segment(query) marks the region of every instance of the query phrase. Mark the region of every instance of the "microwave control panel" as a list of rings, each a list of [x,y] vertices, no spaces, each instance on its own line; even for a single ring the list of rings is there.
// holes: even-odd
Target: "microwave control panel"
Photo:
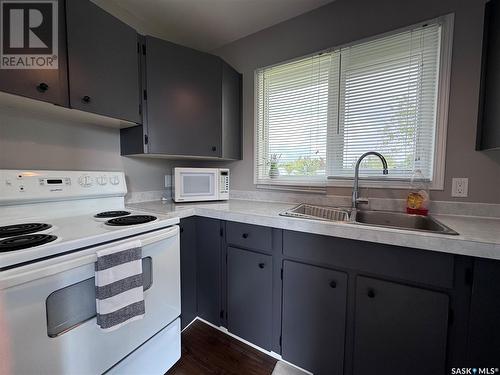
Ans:
[[[229,195],[229,169],[220,169],[220,194]]]

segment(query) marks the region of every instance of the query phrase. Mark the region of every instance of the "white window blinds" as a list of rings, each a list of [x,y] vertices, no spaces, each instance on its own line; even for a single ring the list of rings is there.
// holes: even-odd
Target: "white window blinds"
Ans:
[[[264,183],[272,178],[281,181],[304,181],[349,178],[353,177],[355,164],[360,155],[368,151],[378,151],[386,157],[389,165],[389,176],[382,176],[379,159],[366,158],[361,167],[360,176],[379,178],[408,180],[418,168],[427,180],[432,180],[434,171],[441,47],[442,39],[442,20],[412,29],[276,66],[259,69],[256,73],[256,183]],[[271,172],[274,163],[279,172]]]
[[[339,63],[339,53],[326,53],[267,69],[259,70],[257,76],[257,93],[258,141],[257,163],[259,176],[265,178],[270,168],[270,162],[274,159],[278,160],[281,178],[313,178],[326,175],[327,135],[328,112],[331,106],[331,88],[330,81],[334,75],[338,75]]]

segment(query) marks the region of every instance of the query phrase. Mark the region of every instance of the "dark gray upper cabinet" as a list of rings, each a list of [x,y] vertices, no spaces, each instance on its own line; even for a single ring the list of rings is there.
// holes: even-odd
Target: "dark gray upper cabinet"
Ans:
[[[283,283],[282,354],[283,358],[316,374],[338,375],[343,373],[347,294],[347,274],[314,266],[284,260]]]
[[[159,39],[148,36],[144,40],[143,73],[143,82],[145,89],[143,93],[144,118],[142,127],[121,129],[121,155],[149,154],[153,156],[236,159],[241,159],[241,75],[218,57]]]
[[[127,121],[138,123],[142,122],[140,111],[140,91],[138,37],[136,31],[91,2],[87,0],[67,0],[66,8],[69,78],[70,107],[77,109]]]
[[[500,0],[492,0],[486,3],[486,7],[483,42],[483,50],[481,90],[478,125],[477,149],[481,150],[494,149],[500,149],[500,107],[498,104],[500,101]]]
[[[271,350],[272,330],[272,307],[273,283],[272,279],[273,269],[272,256],[229,247],[227,251],[227,319],[229,331],[246,340],[267,350]]]
[[[241,132],[242,116],[242,76],[228,64],[222,61],[222,151],[222,158],[227,159],[242,159],[242,136]]]
[[[449,303],[449,297],[445,294],[399,284],[363,277],[357,277],[356,290],[354,353],[354,365],[353,370],[354,375],[375,374],[401,374],[410,375],[433,374],[445,374]]]
[[[67,62],[66,55],[66,25],[64,14],[64,0],[58,0],[58,7],[58,69],[0,69],[0,90],[6,92],[63,106],[68,106]]]
[[[221,157],[221,120],[222,91],[221,82],[221,62],[215,56],[151,37],[146,37],[146,63],[147,115],[148,151],[152,154],[162,154],[186,156],[206,156]]]

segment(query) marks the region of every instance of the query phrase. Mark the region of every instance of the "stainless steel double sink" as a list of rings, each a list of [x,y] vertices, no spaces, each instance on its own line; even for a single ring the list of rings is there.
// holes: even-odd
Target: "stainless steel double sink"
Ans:
[[[458,235],[458,233],[441,223],[437,220],[430,216],[413,215],[400,212],[361,210],[356,210],[355,213],[350,209],[346,208],[339,208],[306,204],[301,204],[291,209],[280,213],[281,216],[319,220],[326,221],[349,222],[363,225],[401,229],[424,232],[454,235]]]

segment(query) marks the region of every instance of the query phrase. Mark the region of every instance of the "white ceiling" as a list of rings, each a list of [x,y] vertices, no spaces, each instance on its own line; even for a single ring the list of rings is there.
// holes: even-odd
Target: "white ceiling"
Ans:
[[[141,33],[145,33],[177,43],[201,50],[210,51],[236,40],[326,4],[334,0],[92,0],[97,4],[133,26]]]

